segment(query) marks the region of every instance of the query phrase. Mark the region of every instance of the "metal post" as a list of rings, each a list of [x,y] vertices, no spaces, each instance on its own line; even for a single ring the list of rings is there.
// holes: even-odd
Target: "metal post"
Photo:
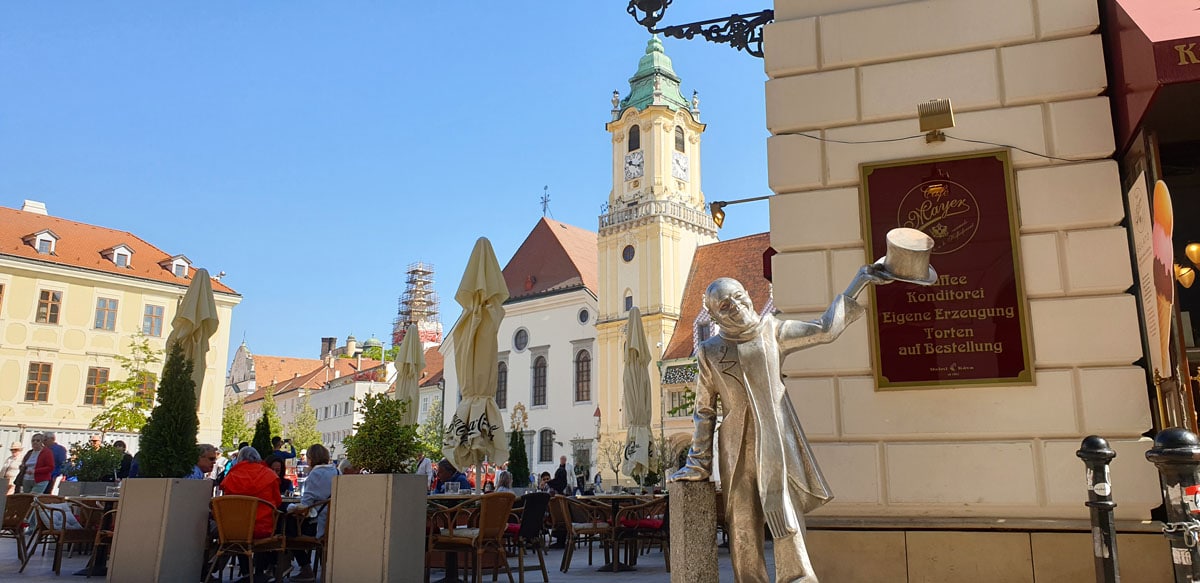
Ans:
[[[1084,439],[1076,455],[1085,462],[1088,491],[1088,500],[1085,505],[1090,509],[1096,579],[1097,583],[1119,583],[1120,578],[1118,566],[1114,512],[1116,504],[1112,499],[1111,483],[1109,479],[1109,464],[1116,455],[1106,440],[1098,436],[1092,435]]]
[[[1200,528],[1200,478],[1197,474],[1200,467],[1200,441],[1195,434],[1181,428],[1169,428],[1159,433],[1152,448],[1146,452],[1146,458],[1158,467],[1168,521],[1162,529],[1171,546],[1174,577],[1177,583],[1190,583],[1200,578],[1200,554],[1197,544]]]

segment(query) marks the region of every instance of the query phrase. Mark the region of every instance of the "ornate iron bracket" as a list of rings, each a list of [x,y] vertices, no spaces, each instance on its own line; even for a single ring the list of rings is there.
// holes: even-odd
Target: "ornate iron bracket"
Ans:
[[[774,20],[774,10],[766,10],[751,14],[734,14],[728,17],[658,28],[656,26],[673,0],[630,0],[627,11],[638,23],[652,33],[660,33],[668,37],[689,40],[698,35],[711,42],[720,43],[727,43],[736,50],[743,50],[754,57],[763,58],[763,27]],[[644,16],[638,17],[638,11],[644,12]]]

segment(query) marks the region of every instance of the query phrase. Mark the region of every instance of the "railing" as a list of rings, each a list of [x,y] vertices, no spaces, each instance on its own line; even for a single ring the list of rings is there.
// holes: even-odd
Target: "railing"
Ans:
[[[599,229],[614,227],[625,223],[652,216],[664,216],[680,220],[707,230],[716,231],[716,225],[707,213],[674,201],[652,200],[605,214],[599,217]]]

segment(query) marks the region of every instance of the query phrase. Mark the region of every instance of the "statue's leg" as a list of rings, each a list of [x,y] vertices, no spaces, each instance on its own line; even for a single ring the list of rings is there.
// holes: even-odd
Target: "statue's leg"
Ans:
[[[744,440],[735,469],[729,474],[722,475],[722,482],[725,489],[725,513],[730,535],[730,553],[735,583],[769,583],[764,554],[764,532],[765,520],[757,486],[757,468],[755,447],[752,438]],[[752,436],[753,430],[747,432]]]
[[[774,540],[774,554],[777,583],[817,583],[817,579],[813,571],[806,545],[806,529],[804,515],[797,513],[801,529],[795,535]]]

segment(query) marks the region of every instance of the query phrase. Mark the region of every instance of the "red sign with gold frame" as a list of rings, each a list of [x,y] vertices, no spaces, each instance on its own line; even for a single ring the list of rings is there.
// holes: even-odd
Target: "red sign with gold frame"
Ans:
[[[1032,353],[1027,330],[1028,314],[1020,263],[1018,222],[1009,151],[997,150],[934,158],[866,164],[861,165],[864,236],[870,258],[886,255],[886,233],[892,228],[907,227],[923,231],[935,240],[930,262],[940,277],[929,287],[899,282],[873,288],[872,308],[868,311],[873,343],[874,373],[878,389],[984,385],[1020,385],[1033,383]]]

